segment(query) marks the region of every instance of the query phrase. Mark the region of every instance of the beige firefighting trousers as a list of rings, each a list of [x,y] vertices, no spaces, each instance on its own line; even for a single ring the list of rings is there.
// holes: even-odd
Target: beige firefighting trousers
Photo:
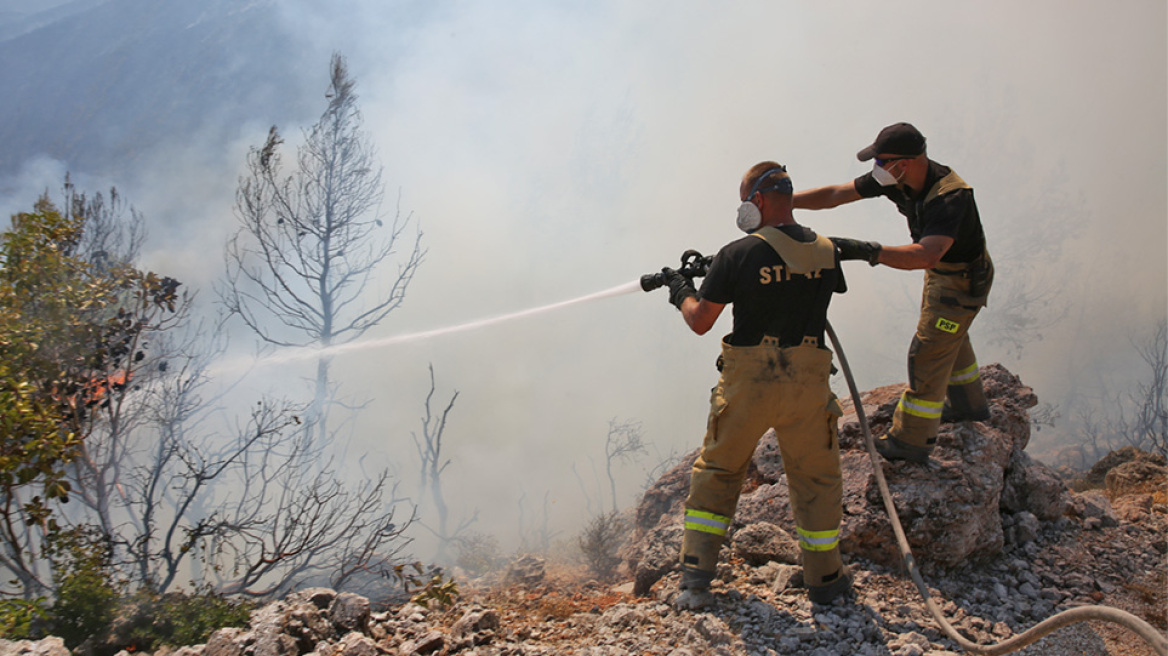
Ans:
[[[783,466],[788,478],[790,500],[802,550],[805,585],[818,586],[830,581],[840,572],[839,535],[842,489],[837,423],[841,410],[829,386],[832,351],[811,345],[782,348],[770,337],[757,347],[736,347],[723,343],[723,366],[719,384],[712,392],[707,431],[701,452],[693,467],[680,564],[712,573],[716,568],[718,552],[735,513],[741,487],[756,445],[768,429],[775,428]]]
[[[986,302],[993,276],[992,263],[987,253],[984,257],[988,272],[984,288],[978,296],[971,295],[970,280],[964,273],[966,267],[941,265],[938,269],[926,271],[919,322],[909,351],[908,362],[908,386],[897,405],[889,435],[909,445],[925,448],[933,448],[947,397],[952,411],[959,416],[985,410],[987,403],[979,373],[978,364],[968,334],[969,327]]]

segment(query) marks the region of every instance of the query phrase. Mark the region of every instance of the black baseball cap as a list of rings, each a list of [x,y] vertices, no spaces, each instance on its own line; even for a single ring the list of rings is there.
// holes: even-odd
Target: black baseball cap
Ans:
[[[919,155],[925,152],[926,139],[912,124],[901,122],[886,127],[882,129],[873,143],[856,154],[859,161],[868,161],[880,153],[912,157]]]

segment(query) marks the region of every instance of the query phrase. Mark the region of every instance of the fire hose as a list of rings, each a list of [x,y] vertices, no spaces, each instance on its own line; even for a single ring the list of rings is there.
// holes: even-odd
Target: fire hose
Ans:
[[[858,390],[839,341],[829,322],[826,329],[846,378],[858,421],[861,427],[876,479],[886,511],[890,519],[904,564],[933,618],[949,638],[967,652],[992,656],[1016,651],[1063,627],[1080,622],[1094,620],[1115,623],[1129,629],[1150,645],[1161,656],[1168,656],[1168,639],[1143,619],[1117,608],[1102,606],[1082,606],[1069,609],[1049,617],[1022,633],[993,645],[981,645],[965,638],[947,620],[938,604],[933,599],[917,567],[897,513],[868,424]]]
[[[971,641],[959,633],[945,617],[940,607],[933,598],[917,567],[892,498],[866,417],[859,393],[845,355],[832,326],[828,322],[826,330],[846,378],[856,414],[873,467],[874,474],[907,571],[922,596],[929,611],[946,636],[967,652],[992,656],[1014,652],[1027,646],[1063,627],[1086,621],[1102,621],[1120,625],[1132,631],[1147,643],[1160,656],[1168,656],[1168,639],[1143,619],[1117,608],[1096,605],[1071,608],[1047,618],[1026,631],[996,644],[982,645]],[[680,273],[689,279],[704,277],[713,258],[688,249],[681,257]],[[665,275],[659,273],[642,276],[640,283],[645,292],[666,285]]]

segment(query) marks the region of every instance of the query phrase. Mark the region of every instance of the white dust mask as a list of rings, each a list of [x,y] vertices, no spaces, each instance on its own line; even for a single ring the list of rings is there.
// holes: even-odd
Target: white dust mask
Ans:
[[[873,165],[872,176],[877,183],[883,187],[891,186],[896,184],[899,180],[894,175],[879,165],[874,163]]]
[[[739,206],[737,214],[737,226],[744,232],[751,232],[760,226],[762,222],[762,217],[760,209],[752,202],[748,200],[744,202]]]

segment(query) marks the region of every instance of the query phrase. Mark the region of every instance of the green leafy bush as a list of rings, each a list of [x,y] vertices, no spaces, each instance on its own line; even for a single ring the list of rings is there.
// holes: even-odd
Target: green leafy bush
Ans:
[[[88,638],[104,632],[115,617],[120,593],[119,587],[112,579],[110,564],[111,549],[106,537],[96,528],[83,526],[56,533],[50,540],[48,553],[53,573],[57,598],[48,614],[47,633],[62,638],[69,649],[77,647]]]
[[[441,568],[432,566],[428,569],[423,563],[419,562],[396,564],[388,575],[402,585],[407,594],[411,594],[410,601],[427,609],[433,604],[440,608],[445,608],[453,605],[459,593],[454,577],[446,578]]]
[[[12,640],[21,640],[33,638],[33,626],[38,623],[43,623],[48,616],[47,611],[47,602],[43,597],[34,600],[14,599],[0,599],[0,638]]]
[[[175,647],[204,644],[211,634],[221,628],[246,626],[256,604],[245,600],[234,600],[205,589],[193,594],[171,593],[159,596],[148,593],[140,593],[140,606],[148,611],[141,613],[144,621],[139,622],[131,634],[129,642],[139,649],[154,649],[162,644]]]
[[[588,568],[601,581],[613,579],[622,560],[617,553],[627,538],[628,532],[627,522],[617,511],[595,515],[578,538],[578,544]]]

